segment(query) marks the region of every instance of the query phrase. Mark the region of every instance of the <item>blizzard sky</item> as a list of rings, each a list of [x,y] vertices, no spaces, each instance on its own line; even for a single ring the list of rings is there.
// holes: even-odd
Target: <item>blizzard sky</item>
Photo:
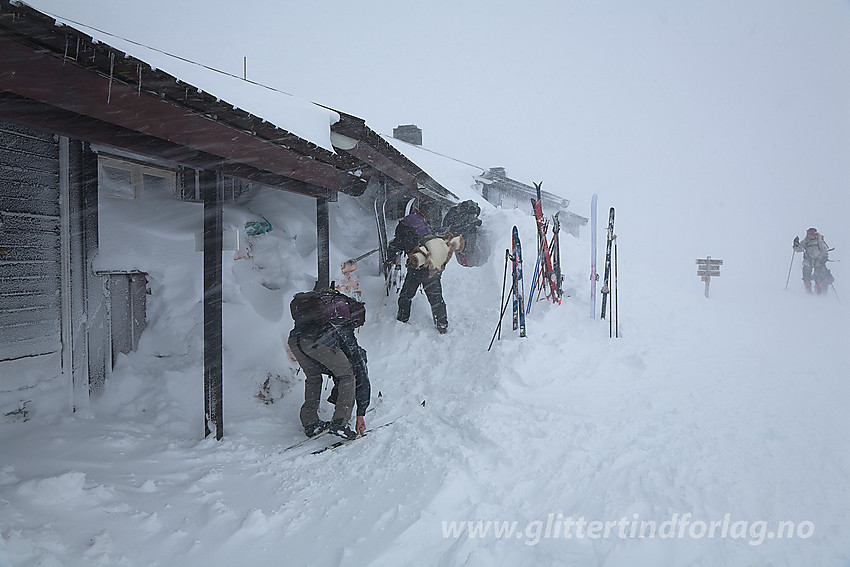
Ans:
[[[225,439],[201,441],[200,271],[193,238],[201,206],[115,200],[103,209],[102,221],[125,231],[148,228],[127,254],[119,254],[122,237],[102,238],[98,262],[129,262],[150,274],[152,292],[139,351],[120,359],[103,398],[61,425],[9,424],[1,429],[5,459],[0,467],[0,564],[103,565],[261,565],[286,557],[295,565],[555,565],[845,565],[848,557],[847,317],[847,262],[830,264],[846,303],[803,295],[796,264],[791,292],[783,293],[793,236],[816,224],[840,257],[849,239],[847,182],[850,171],[850,2],[820,0],[427,1],[27,0],[41,10],[240,75],[247,56],[248,78],[364,118],[381,134],[404,122],[423,127],[425,147],[485,168],[500,165],[521,182],[544,181],[544,188],[572,200],[571,210],[587,216],[591,193],[599,192],[600,217],[616,205],[620,266],[617,301],[622,339],[610,341],[607,324],[587,318],[588,233],[562,239],[561,258],[571,295],[559,308],[539,303],[529,317],[529,340],[503,329],[502,340],[485,352],[498,313],[502,257],[511,226],[519,226],[526,252],[526,293],[536,228],[528,213],[484,209],[495,253],[481,270],[450,266],[443,277],[453,349],[434,331],[425,299],[415,299],[409,326],[392,321],[393,305],[381,305],[378,278],[361,271],[371,319],[361,332],[374,392],[384,391],[369,425],[404,416],[370,440],[324,456],[280,454],[281,447],[301,439],[299,379],[283,354],[290,294],[313,286],[315,207],[308,198],[266,189],[226,208],[229,227],[267,215],[276,230],[255,240],[253,261],[224,258]],[[596,520],[635,518],[663,521],[677,513],[708,520],[812,522],[815,537],[755,545],[743,539],[588,540],[501,541],[441,536],[441,520],[515,519],[524,523],[559,513]],[[331,214],[332,257],[345,258],[375,245],[370,207],[343,195]],[[693,258],[708,255],[726,260],[710,301],[703,300]],[[265,406],[253,398],[259,384],[276,376],[276,402]]]
[[[523,182],[543,181],[545,189],[572,199],[572,210],[587,217],[591,194],[600,193],[600,208],[617,205],[621,232],[647,224],[658,225],[659,236],[675,235],[671,255],[731,257],[746,248],[745,262],[762,256],[771,281],[785,280],[792,238],[813,224],[840,250],[850,237],[844,224],[850,205],[847,187],[850,170],[850,2],[838,0],[722,0],[562,1],[438,0],[416,3],[391,0],[330,1],[116,0],[28,0],[34,7],[242,76],[243,58],[247,58],[247,78],[363,118],[374,130],[389,135],[398,124],[415,123],[423,129],[424,147],[482,167],[505,166],[509,175]],[[630,217],[629,210],[654,210],[655,214]]]

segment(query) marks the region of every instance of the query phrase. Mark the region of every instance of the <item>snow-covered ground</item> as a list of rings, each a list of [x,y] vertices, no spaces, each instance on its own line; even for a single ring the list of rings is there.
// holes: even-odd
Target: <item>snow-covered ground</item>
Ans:
[[[526,290],[530,281],[536,227],[530,214],[486,208],[481,215],[494,240],[491,262],[473,270],[452,262],[442,277],[451,326],[445,337],[435,331],[424,295],[416,296],[409,325],[395,321],[395,305],[383,302],[374,254],[358,268],[369,319],[357,336],[368,353],[375,410],[368,415],[367,426],[395,422],[340,450],[314,454],[320,439],[283,453],[303,436],[297,417],[303,394],[302,377],[284,353],[284,341],[292,325],[287,305],[294,292],[312,287],[315,270],[314,201],[260,189],[225,211],[225,224],[236,227],[265,216],[275,229],[253,239],[251,259],[226,254],[224,301],[225,337],[224,440],[203,439],[200,255],[194,252],[194,210],[161,216],[161,203],[111,202],[109,212],[123,227],[145,226],[147,237],[130,249],[111,249],[105,240],[99,264],[146,269],[151,275],[147,328],[136,352],[120,358],[103,397],[75,415],[35,414],[29,423],[0,423],[0,566],[16,566],[444,565],[707,566],[846,566],[850,558],[850,467],[847,309],[835,297],[807,297],[800,288],[797,264],[788,291],[783,289],[786,264],[762,266],[727,261],[706,300],[691,257],[668,258],[648,245],[658,227],[633,220],[618,231],[620,339],[610,339],[608,322],[588,318],[589,235],[563,237],[561,248],[568,296],[560,306],[534,303],[524,340],[504,325],[501,339],[486,351],[498,319],[504,260],[511,227],[518,225],[526,251]],[[342,196],[331,212],[332,265],[375,247],[371,203]],[[273,404],[255,398],[267,377]],[[618,208],[618,216],[640,218],[641,211]]]

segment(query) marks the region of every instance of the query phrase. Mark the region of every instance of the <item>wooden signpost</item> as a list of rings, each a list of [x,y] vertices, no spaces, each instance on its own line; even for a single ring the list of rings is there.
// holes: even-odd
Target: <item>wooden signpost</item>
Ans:
[[[711,277],[719,277],[720,273],[720,268],[723,263],[723,259],[713,259],[709,256],[704,259],[697,259],[696,263],[698,267],[697,274],[705,283],[705,297],[709,298],[709,288]]]

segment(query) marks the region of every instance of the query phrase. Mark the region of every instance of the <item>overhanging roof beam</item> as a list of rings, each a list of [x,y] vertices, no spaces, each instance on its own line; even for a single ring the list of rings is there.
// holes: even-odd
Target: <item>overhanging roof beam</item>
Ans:
[[[365,183],[332,166],[233,128],[171,102],[157,98],[94,70],[85,69],[74,62],[14,40],[0,32],[0,89],[34,100],[150,136],[272,173],[356,196],[365,191]]]

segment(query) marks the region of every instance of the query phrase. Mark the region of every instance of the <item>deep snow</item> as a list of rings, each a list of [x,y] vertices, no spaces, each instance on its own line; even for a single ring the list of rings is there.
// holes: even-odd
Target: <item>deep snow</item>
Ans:
[[[589,234],[561,240],[568,296],[560,307],[536,302],[528,321],[529,338],[521,339],[506,326],[491,352],[486,350],[497,321],[504,261],[511,225],[519,226],[529,265],[536,238],[533,216],[484,206],[482,215],[494,241],[491,262],[471,270],[452,261],[442,279],[451,322],[448,336],[436,334],[424,295],[416,297],[409,325],[394,321],[395,305],[382,301],[374,254],[358,267],[369,319],[357,336],[368,352],[375,407],[366,424],[395,423],[337,451],[312,455],[320,440],[284,453],[282,449],[303,438],[297,415],[304,387],[283,349],[291,324],[287,306],[293,293],[313,286],[315,267],[314,201],[268,189],[256,190],[225,210],[225,224],[233,228],[265,215],[275,230],[252,239],[252,257],[234,260],[234,252],[225,252],[225,439],[203,439],[200,255],[194,252],[194,232],[201,222],[197,205],[169,203],[186,209],[162,215],[162,202],[106,200],[110,223],[101,230],[146,229],[142,245],[102,250],[99,265],[144,269],[152,275],[147,326],[137,351],[120,359],[103,397],[75,415],[35,414],[31,422],[0,424],[0,565],[88,566],[95,565],[467,565],[695,565],[846,565],[850,557],[850,443],[847,439],[847,312],[835,297],[808,297],[800,290],[797,265],[788,291],[783,290],[785,267],[726,264],[706,300],[691,257],[671,263],[634,244],[652,235],[618,230],[621,339],[608,339],[608,322],[588,318]],[[331,212],[332,266],[375,246],[371,203],[341,195]],[[511,536],[450,534],[451,521],[516,521]],[[601,529],[564,527],[566,520],[623,523]],[[675,524],[675,537],[662,537],[661,524],[687,515],[689,524]],[[657,537],[640,539],[640,522],[656,522]],[[267,377],[274,402],[266,405],[256,396]],[[782,521],[792,522],[791,538],[771,538]],[[642,211],[617,209],[620,217],[638,217]]]
[[[531,215],[485,208],[483,215],[493,238],[493,258],[483,268],[465,269],[452,261],[443,279],[452,330],[444,338],[435,333],[424,297],[417,296],[409,326],[394,322],[394,305],[382,305],[374,255],[358,268],[370,317],[358,337],[367,351],[376,404],[368,425],[398,421],[339,451],[310,455],[311,445],[281,453],[302,436],[297,417],[303,387],[282,346],[291,326],[287,305],[294,292],[312,287],[315,271],[315,201],[268,190],[251,193],[224,213],[229,228],[266,216],[276,229],[254,240],[250,260],[225,255],[225,439],[203,439],[200,255],[193,248],[201,207],[187,203],[104,200],[102,246],[94,269],[141,269],[151,274],[148,325],[137,352],[120,359],[103,397],[71,417],[58,407],[33,411],[29,423],[0,423],[0,565],[317,565],[539,565],[847,566],[850,561],[847,310],[835,297],[807,297],[800,291],[798,254],[785,292],[792,237],[815,223],[841,258],[846,245],[846,136],[842,68],[846,6],[787,2],[774,13],[764,4],[699,4],[692,13],[661,2],[653,6],[569,5],[570,18],[548,22],[557,32],[509,22],[544,39],[561,38],[566,67],[551,67],[550,58],[494,57],[484,76],[524,76],[500,85],[510,104],[490,113],[481,97],[482,60],[473,61],[460,79],[445,69],[459,51],[449,36],[427,46],[452,55],[427,59],[440,94],[405,91],[397,97],[356,89],[381,111],[362,113],[371,120],[410,120],[418,97],[437,101],[438,115],[496,125],[522,143],[490,145],[415,117],[429,136],[445,136],[506,167],[545,172],[545,188],[573,199],[572,212],[588,215],[581,195],[600,192],[600,214],[617,205],[621,339],[609,340],[607,322],[587,318],[589,235],[561,236],[568,297],[561,306],[534,305],[527,340],[507,331],[489,354],[511,225],[519,226],[527,254],[526,289],[536,230]],[[361,55],[356,65],[338,65],[339,41],[350,36],[307,26],[277,36],[328,46],[333,66],[303,58],[309,73],[284,56],[272,83],[303,81],[327,97],[333,85],[363,84],[364,65],[403,69],[422,49],[384,30],[374,36],[375,57]],[[244,94],[246,85],[217,76],[210,91],[328,148],[330,113],[274,92]],[[332,266],[375,246],[371,203],[342,196],[331,212]],[[512,535],[446,536],[452,521],[516,521]],[[195,84],[208,80],[157,53],[92,33]],[[693,261],[708,254],[726,261],[706,301]],[[469,172],[435,170],[422,152],[414,160],[456,193],[469,184]],[[187,19],[156,16],[156,25],[140,23],[138,28],[168,37],[183,37]],[[493,10],[477,5],[475,24],[457,17],[464,39],[476,28],[491,35]],[[183,39],[206,55],[223,35],[200,31]],[[114,4],[113,28],[145,18],[126,18],[129,3]],[[367,27],[352,14],[333,23],[347,31]],[[603,522],[602,534],[587,524],[582,538],[567,521]],[[834,263],[837,290],[847,296],[844,264]],[[656,522],[656,538],[638,538],[642,522]],[[793,523],[792,538],[775,538],[782,521]],[[255,398],[267,378],[274,404]],[[322,85],[317,69],[333,69],[332,85]],[[359,115],[358,106],[336,94],[330,98]],[[459,99],[480,106],[447,113]],[[277,33],[281,21],[256,10]],[[437,23],[446,24],[442,11],[428,6]],[[545,104],[541,92],[553,94],[558,105]],[[516,36],[538,54],[538,43]],[[371,10],[352,7],[369,21]]]

